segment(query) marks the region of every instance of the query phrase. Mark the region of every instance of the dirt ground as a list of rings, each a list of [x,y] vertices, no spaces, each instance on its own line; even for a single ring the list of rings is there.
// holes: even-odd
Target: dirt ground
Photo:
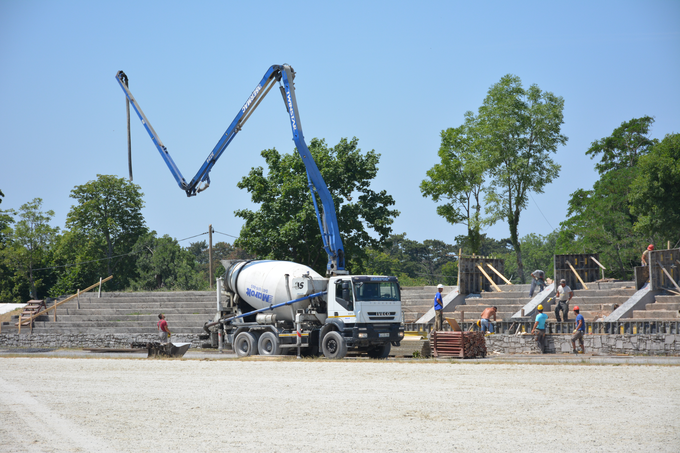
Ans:
[[[291,452],[324,451],[332,452],[557,451],[678,452],[680,447],[680,366],[620,366],[489,364],[424,360],[417,361],[315,360],[176,360],[1,357],[0,362],[0,451],[7,452]]]

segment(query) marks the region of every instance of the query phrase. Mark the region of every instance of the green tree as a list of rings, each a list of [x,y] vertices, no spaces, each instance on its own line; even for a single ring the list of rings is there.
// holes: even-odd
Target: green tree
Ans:
[[[631,213],[638,218],[634,226],[637,232],[642,233],[656,241],[668,238],[677,243],[680,236],[680,134],[668,134],[661,142],[655,145],[644,155],[640,157],[637,167],[638,172],[630,187],[629,197]]]
[[[11,267],[15,268],[18,274],[25,278],[29,286],[29,296],[33,299],[38,299],[38,290],[43,282],[45,273],[40,277],[36,274],[35,269],[46,265],[50,260],[50,251],[59,232],[59,227],[51,227],[49,223],[54,215],[53,211],[42,212],[42,199],[36,198],[21,206],[18,213],[10,211],[21,219],[16,222],[14,229],[9,232],[9,243],[5,250],[5,260]]]
[[[559,253],[600,253],[600,260],[613,277],[628,279],[632,277],[632,268],[639,263],[639,258],[646,244],[651,238],[646,239],[640,231],[636,231],[634,227],[638,220],[636,215],[631,210],[632,184],[640,172],[639,162],[648,154],[657,141],[648,137],[649,131],[654,121],[652,117],[647,116],[624,122],[607,137],[594,141],[586,152],[591,158],[600,157],[601,161],[596,164],[600,177],[591,190],[579,189],[571,194],[568,206],[568,217],[561,225],[562,229],[557,241]]]
[[[421,182],[420,189],[423,196],[432,198],[434,202],[445,202],[437,207],[436,213],[452,224],[464,224],[468,231],[467,240],[471,253],[479,255],[482,241],[480,231],[482,225],[481,208],[481,200],[484,190],[484,178],[488,168],[480,150],[476,147],[480,141],[478,135],[478,130],[474,114],[468,111],[465,115],[465,123],[457,128],[449,128],[441,132],[441,144],[438,153],[441,163],[436,164],[427,173],[428,178]]]
[[[239,210],[234,213],[246,221],[235,245],[261,258],[287,260],[306,264],[320,272],[325,272],[327,256],[322,247],[321,234],[309,189],[305,166],[297,154],[281,154],[273,148],[262,152],[268,168],[266,176],[262,167],[255,168],[238,183],[238,187],[249,191],[253,202],[261,205],[257,211]],[[355,272],[361,271],[367,259],[366,248],[375,247],[391,233],[391,224],[399,212],[389,208],[395,204],[393,198],[384,191],[376,192],[370,188],[371,181],[376,177],[380,155],[372,151],[364,153],[358,148],[358,139],[342,139],[335,147],[328,147],[324,140],[312,139],[309,149],[333,197],[346,257],[346,268]]]
[[[488,167],[489,181],[485,199],[488,225],[504,219],[509,225],[510,239],[516,255],[517,269],[521,282],[525,281],[524,268],[518,229],[521,213],[527,204],[529,192],[542,193],[545,186],[559,175],[560,166],[550,157],[556,152],[559,145],[564,145],[568,139],[560,132],[563,121],[564,99],[549,92],[544,92],[536,84],[524,89],[518,76],[506,75],[490,89],[478,113],[476,120],[480,138],[479,148]]]
[[[129,255],[138,239],[148,231],[141,211],[144,204],[139,186],[124,179],[109,175],[97,175],[97,179],[76,187],[71,192],[71,198],[77,200],[77,204],[72,207],[67,216],[66,227],[72,231],[71,240],[84,241],[89,247],[86,254],[88,258],[106,259],[94,266],[94,274],[87,277],[91,279],[97,279],[104,274],[109,275],[115,274],[114,287],[125,288],[135,276],[135,257]],[[67,256],[68,260],[75,257]]]
[[[167,235],[159,238],[154,230],[140,237],[135,245],[135,250],[137,254],[137,272],[139,276],[132,282],[131,287],[136,290],[198,290],[208,288],[208,283],[197,270],[197,263],[193,254],[179,245],[178,241]]]
[[[21,298],[20,294],[17,290],[15,279],[17,280],[16,269],[9,265],[10,257],[9,248],[12,231],[12,225],[14,224],[13,211],[6,211],[0,210],[0,302],[21,302]],[[5,193],[0,192],[0,205]]]
[[[657,141],[649,138],[649,133],[651,126],[654,122],[654,117],[645,116],[640,118],[635,118],[629,121],[622,123],[620,127],[616,128],[610,136],[594,141],[586,152],[586,155],[590,155],[591,159],[601,155],[601,161],[595,166],[599,173],[603,174],[609,171],[634,167],[637,163],[639,158],[649,152],[650,147],[654,145]]]

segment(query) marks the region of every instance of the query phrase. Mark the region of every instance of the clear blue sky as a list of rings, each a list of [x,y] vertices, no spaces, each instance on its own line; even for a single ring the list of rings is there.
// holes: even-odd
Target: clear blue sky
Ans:
[[[471,2],[453,1],[235,2],[151,2],[31,1],[1,0],[0,5],[0,188],[5,194],[2,209],[13,208],[40,196],[45,210],[55,210],[53,225],[62,227],[73,201],[69,196],[71,189],[103,173],[128,177],[124,95],[114,77],[119,69],[128,74],[132,91],[186,178],[191,179],[270,65],[288,63],[296,69],[296,91],[305,138],[322,137],[332,146],[343,137],[359,137],[360,148],[381,153],[380,171],[372,187],[392,194],[400,212],[393,230],[415,240],[438,239],[452,243],[466,228],[449,224],[436,215],[434,203],[420,195],[419,184],[436,162],[441,130],[462,124],[464,112],[479,108],[489,88],[508,72],[519,76],[526,88],[533,83],[566,99],[563,132],[570,140],[554,157],[562,166],[561,175],[541,194],[535,194],[519,223],[520,234],[548,234],[565,219],[569,195],[578,188],[590,188],[597,177],[592,160],[584,154],[592,141],[607,136],[624,121],[645,115],[655,116],[654,138],[680,130],[680,1]],[[278,92],[268,96],[213,169],[210,189],[190,199],[180,190],[136,117],[132,119],[134,179],[145,194],[144,215],[151,230],[180,239],[207,231],[208,223],[221,232],[238,236],[242,222],[232,214],[237,209],[253,207],[248,194],[235,185],[252,167],[265,165],[259,151],[269,148],[291,153],[294,149],[286,112]],[[509,237],[507,225],[499,223],[485,232],[496,239]]]

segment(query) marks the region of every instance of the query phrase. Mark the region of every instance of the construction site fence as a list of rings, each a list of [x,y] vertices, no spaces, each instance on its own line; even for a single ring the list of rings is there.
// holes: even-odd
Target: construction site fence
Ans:
[[[680,320],[664,320],[646,321],[621,320],[610,322],[602,322],[598,321],[586,322],[586,334],[624,334],[628,335],[635,334],[680,334]],[[531,332],[535,321],[526,321],[501,321],[493,322],[495,333],[512,335],[524,332]],[[546,323],[546,334],[572,334],[575,328],[575,321]],[[433,324],[423,324],[409,323],[405,325],[405,331],[420,332],[427,336],[433,328]],[[465,331],[479,331],[476,321],[464,322],[457,321],[460,328]],[[445,322],[442,330],[447,331],[452,330],[449,324]]]

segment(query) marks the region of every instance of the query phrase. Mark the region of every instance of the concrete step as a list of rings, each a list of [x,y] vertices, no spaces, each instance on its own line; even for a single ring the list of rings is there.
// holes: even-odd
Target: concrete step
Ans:
[[[649,318],[650,319],[680,319],[680,314],[677,309],[673,311],[669,310],[633,310],[633,319]]]
[[[674,303],[657,302],[648,304],[647,304],[645,308],[647,310],[664,310],[675,311],[680,310],[680,302]]]
[[[80,309],[75,306],[60,306],[56,309],[58,313],[65,309],[71,312],[88,310],[93,311],[102,310],[125,311],[135,312],[140,311],[149,311],[159,313],[165,310],[174,309],[182,309],[190,311],[194,309],[203,310],[215,310],[216,306],[216,301],[208,303],[200,302],[179,302],[162,304],[152,303],[126,303],[113,305],[107,304],[80,304]]]
[[[155,324],[159,319],[157,315],[151,314],[129,315],[131,314],[118,314],[114,313],[105,316],[89,315],[58,315],[56,323],[73,323],[96,322],[144,322],[148,324]],[[168,322],[201,322],[207,319],[212,319],[215,313],[197,313],[193,314],[170,314],[165,317]],[[55,322],[50,319],[42,321],[46,323]]]
[[[657,302],[666,303],[680,303],[680,295],[658,295],[654,297]]]

